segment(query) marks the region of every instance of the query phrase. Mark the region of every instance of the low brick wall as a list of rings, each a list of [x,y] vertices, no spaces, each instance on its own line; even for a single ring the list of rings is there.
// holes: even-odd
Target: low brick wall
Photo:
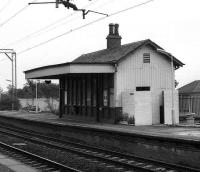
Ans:
[[[15,118],[11,118],[0,116],[0,122],[8,123],[14,126],[36,131],[53,136],[65,138],[69,137],[81,142],[86,143],[90,145],[98,146],[114,150],[131,153],[135,155],[142,156],[148,158],[187,166],[200,168],[200,142],[193,140],[183,140],[179,139],[142,135],[125,133],[107,130],[99,129],[77,126],[58,124],[58,125],[41,122],[32,121]]]

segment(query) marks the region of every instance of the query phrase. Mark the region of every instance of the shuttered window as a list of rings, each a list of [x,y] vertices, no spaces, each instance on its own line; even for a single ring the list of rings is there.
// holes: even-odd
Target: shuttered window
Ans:
[[[143,56],[143,63],[150,63],[150,53],[144,53]]]

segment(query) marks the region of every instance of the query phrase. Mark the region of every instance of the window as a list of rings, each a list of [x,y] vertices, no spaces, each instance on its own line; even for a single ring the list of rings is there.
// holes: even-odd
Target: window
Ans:
[[[148,86],[146,87],[136,87],[136,91],[150,91],[150,87]]]
[[[150,63],[150,53],[144,53],[143,56],[143,63]]]

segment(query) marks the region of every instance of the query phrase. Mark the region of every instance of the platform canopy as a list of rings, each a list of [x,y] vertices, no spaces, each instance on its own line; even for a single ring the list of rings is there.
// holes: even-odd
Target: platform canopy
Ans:
[[[114,64],[112,63],[97,63],[93,64],[89,63],[76,63],[70,62],[72,63],[65,63],[53,65],[45,66],[25,71],[25,78],[28,79],[58,79],[62,76],[68,74],[88,73],[114,73],[115,71]]]

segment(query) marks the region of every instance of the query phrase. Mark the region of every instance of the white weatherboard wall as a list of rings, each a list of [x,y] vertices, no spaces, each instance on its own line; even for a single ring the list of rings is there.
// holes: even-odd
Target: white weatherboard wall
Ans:
[[[136,91],[135,94],[135,125],[152,125],[152,105],[151,92],[149,91]]]
[[[170,90],[165,90],[164,93],[164,123],[167,124],[172,124],[172,91]],[[179,122],[179,110],[178,103],[179,105],[178,95],[178,91],[176,90],[174,90],[174,114],[175,124],[178,124]]]
[[[133,90],[135,91],[137,87],[150,86],[152,97],[151,102],[152,100],[152,110],[153,114],[152,123],[155,124],[160,124],[160,115],[161,95],[163,90],[166,90],[171,88],[172,75],[171,70],[171,64],[169,59],[153,50],[153,48],[149,46],[144,46],[133,53],[129,55],[120,61],[117,68],[117,72],[115,74],[115,98],[116,102],[115,107],[122,107],[122,92],[128,92]],[[150,53],[150,57],[151,61],[150,64],[143,64],[143,53]]]

